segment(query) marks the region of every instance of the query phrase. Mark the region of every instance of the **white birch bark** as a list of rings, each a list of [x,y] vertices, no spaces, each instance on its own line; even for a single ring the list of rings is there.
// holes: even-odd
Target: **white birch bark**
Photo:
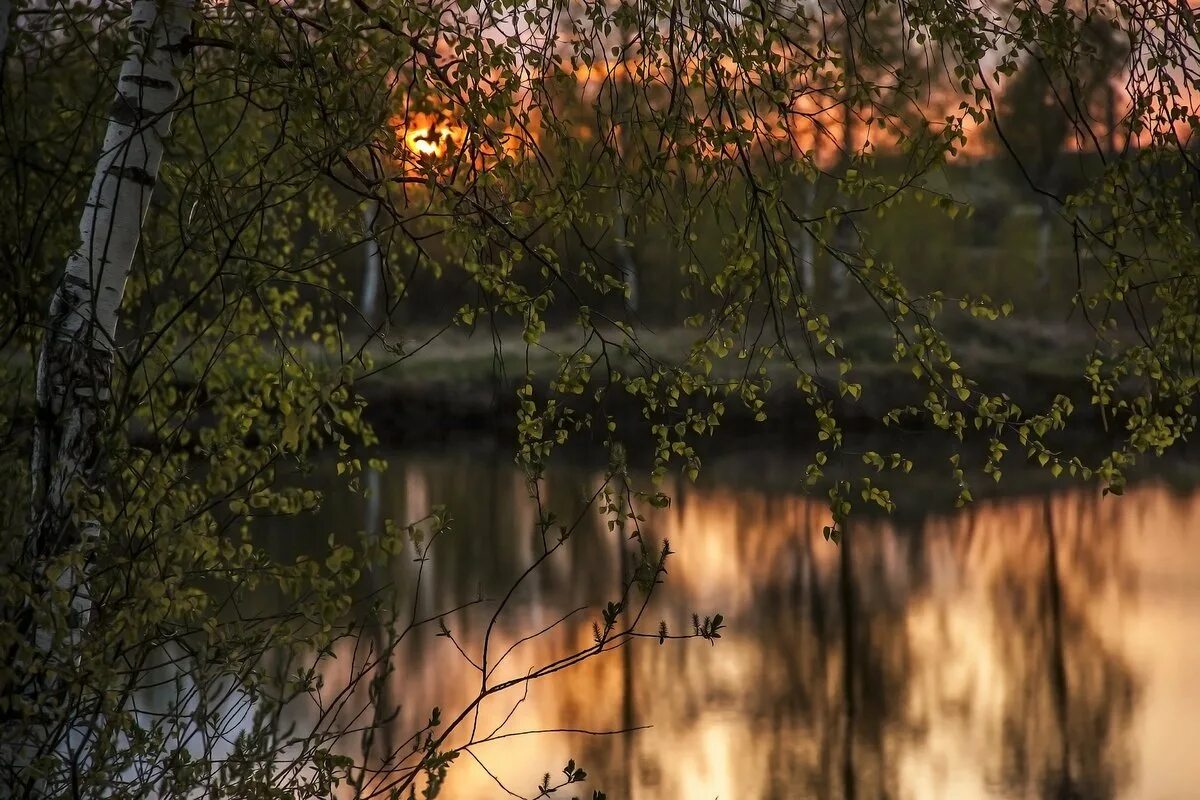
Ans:
[[[109,393],[119,309],[163,155],[163,144],[179,94],[179,67],[184,55],[183,42],[190,29],[193,0],[134,0],[128,22],[129,49],[119,76],[103,144],[79,226],[80,244],[70,257],[51,303],[45,338],[38,365],[36,399],[38,415],[32,461],[33,489],[31,526],[25,548],[34,564],[75,544],[95,531],[96,523],[73,524],[77,495],[97,486],[102,478],[100,435]],[[84,613],[91,609],[83,598]]]

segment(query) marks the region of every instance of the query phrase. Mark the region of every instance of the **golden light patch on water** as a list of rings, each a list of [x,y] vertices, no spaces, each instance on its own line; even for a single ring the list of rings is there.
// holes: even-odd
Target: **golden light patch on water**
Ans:
[[[1146,800],[1186,797],[1200,781],[1200,765],[1189,752],[1200,730],[1200,649],[1194,633],[1200,600],[1200,496],[1150,484],[1116,498],[1083,491],[981,502],[963,513],[932,515],[916,522],[856,520],[841,548],[823,540],[824,509],[805,496],[676,486],[673,507],[649,514],[648,527],[656,539],[668,537],[677,553],[651,614],[684,628],[691,611],[724,613],[730,626],[717,645],[640,643],[485,703],[478,730],[490,730],[508,717],[507,731],[565,728],[612,730],[650,722],[652,730],[612,737],[569,735],[514,737],[474,748],[491,772],[517,793],[532,794],[544,771],[554,774],[572,757],[613,797],[671,800],[698,797],[864,797],[984,799],[1046,796],[1047,791]],[[408,702],[396,720],[396,732],[421,724],[426,709],[414,697],[452,709],[468,702],[478,687],[478,674],[443,637],[407,644],[397,655],[388,697]],[[597,524],[597,550],[550,573],[524,603],[499,622],[493,635],[497,654],[529,631],[535,618],[548,624],[587,593],[615,591],[621,573],[609,533]],[[510,678],[589,644],[592,612],[514,650],[501,672]],[[451,772],[445,795],[452,799],[494,796],[499,790],[488,773],[464,756]],[[473,656],[489,616],[471,611],[450,626]],[[522,480],[498,482],[506,512],[529,506]],[[432,477],[420,492],[440,493]]]

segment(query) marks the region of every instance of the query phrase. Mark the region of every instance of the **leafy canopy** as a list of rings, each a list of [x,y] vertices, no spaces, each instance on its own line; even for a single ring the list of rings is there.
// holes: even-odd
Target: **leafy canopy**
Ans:
[[[946,472],[966,503],[975,479],[999,479],[1009,453],[1118,491],[1141,455],[1162,453],[1194,431],[1200,290],[1196,236],[1197,20],[1186,4],[1038,2],[616,2],[469,0],[198,3],[174,128],[124,304],[111,407],[102,432],[109,485],[77,500],[80,518],[99,519],[105,535],[35,566],[22,561],[33,367],[47,301],[73,240],[126,46],[124,4],[18,4],[10,18],[2,76],[0,230],[0,413],[5,543],[0,709],[12,785],[29,794],[54,794],[70,780],[82,796],[303,796],[347,785],[361,794],[440,786],[467,716],[443,721],[436,709],[407,754],[393,754],[388,781],[372,781],[338,726],[279,736],[289,702],[317,695],[332,642],[356,633],[354,599],[362,572],[453,528],[451,513],[391,523],[383,537],[332,536],[322,556],[279,560],[258,534],[263,519],[311,514],[322,502],[305,478],[331,452],[348,487],[360,492],[378,440],[364,414],[367,389],[447,329],[523,341],[525,358],[503,361],[515,388],[517,454],[534,493],[552,452],[575,439],[603,441],[613,462],[594,499],[621,532],[640,531],[633,501],[667,502],[645,479],[700,470],[699,443],[735,413],[766,421],[773,389],[799,392],[811,416],[816,448],[802,478],[829,494],[834,539],[855,505],[895,506],[877,473],[911,469],[913,452],[847,452],[846,409],[890,426],[926,426],[960,442],[978,430],[982,458],[952,457]],[[942,323],[960,313],[991,321],[1021,312],[1008,298],[911,289],[913,264],[896,263],[873,237],[871,221],[919,203],[946,227],[973,213],[937,176],[967,159],[1008,161],[1070,229],[1076,274],[1073,310],[1094,334],[1089,357],[1078,366],[1087,394],[1028,409],[963,365]],[[668,628],[642,631],[639,592],[654,588],[668,555],[632,536],[633,579],[597,617],[594,643],[546,672],[643,635],[664,642]],[[639,294],[670,293],[689,334],[681,346],[665,347],[628,301],[635,287],[615,263],[613,241],[652,237],[658,257],[638,265]],[[919,390],[912,404],[862,396],[864,383],[846,340],[878,325],[887,353]],[[255,720],[225,749],[190,733],[227,724],[204,710],[224,691],[251,698]],[[1111,451],[1090,459],[1058,435],[1083,415],[1086,401],[1114,434]],[[100,616],[81,637],[69,619],[74,585],[54,581],[87,565]],[[382,315],[361,301],[358,264],[367,239],[383,251]],[[1069,191],[1046,177],[1051,156],[1064,150],[1089,159]],[[189,689],[150,716],[132,700],[164,677]],[[567,544],[574,526],[540,515],[541,565]],[[840,294],[804,283],[806,258],[844,277]],[[653,456],[648,476],[629,469],[623,451],[649,440]],[[419,339],[400,320],[415,307],[441,320]],[[401,619],[402,585],[372,612],[385,625]],[[693,635],[717,639],[718,615],[695,621]],[[1108,118],[1098,106],[1106,86],[1120,101]],[[26,613],[51,641],[33,642]],[[1037,120],[1019,119],[1019,107],[1043,109]],[[382,655],[419,620],[379,646]]]

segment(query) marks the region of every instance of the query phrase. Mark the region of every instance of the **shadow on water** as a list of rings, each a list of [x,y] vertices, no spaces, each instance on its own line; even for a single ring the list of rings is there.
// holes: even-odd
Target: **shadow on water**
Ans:
[[[1185,798],[1200,784],[1200,764],[1186,752],[1200,729],[1200,649],[1190,622],[1200,616],[1200,494],[1147,483],[1116,499],[1081,490],[980,502],[967,510],[899,520],[857,519],[839,548],[822,538],[823,507],[802,494],[734,488],[712,483],[663,487],[675,499],[669,509],[646,509],[648,535],[677,551],[649,612],[676,631],[688,629],[691,612],[722,612],[730,626],[720,642],[629,646],[484,704],[480,728],[506,723],[505,732],[567,728],[611,732],[650,723],[652,729],[611,736],[528,734],[477,746],[451,770],[444,798],[506,797],[503,788],[531,796],[544,772],[557,773],[572,756],[612,798],[1037,798]],[[522,475],[502,460],[450,450],[436,455],[391,458],[391,470],[372,479],[370,500],[331,496],[322,519],[312,530],[273,533],[281,553],[347,525],[369,529],[422,517],[435,502],[450,507],[455,531],[433,549],[416,591],[413,553],[398,558],[392,570],[365,577],[375,588],[395,581],[424,614],[502,592],[536,555],[535,512]],[[572,609],[609,600],[627,576],[619,532],[593,513],[566,549],[529,580],[497,627],[502,648],[543,627],[550,631],[517,647],[500,672],[514,676],[590,642],[595,608],[552,626]],[[381,689],[357,702],[394,706],[383,749],[393,749],[424,723],[433,705],[454,709],[473,698],[480,677],[452,642],[431,630],[407,638],[396,650]],[[546,478],[542,496],[563,515],[582,507],[599,474],[562,467]],[[457,611],[446,623],[467,655],[476,654],[492,610],[484,603]],[[336,658],[324,662],[326,685],[335,686],[352,674],[361,643],[342,642]]]

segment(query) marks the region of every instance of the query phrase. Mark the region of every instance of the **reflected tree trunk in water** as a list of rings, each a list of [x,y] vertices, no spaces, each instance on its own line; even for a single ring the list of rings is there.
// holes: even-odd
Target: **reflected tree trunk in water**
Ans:
[[[370,758],[382,769],[386,769],[396,756],[399,747],[397,726],[389,719],[399,711],[397,700],[393,695],[391,675],[396,643],[384,620],[370,626],[371,646],[368,650],[366,658],[376,660],[371,680],[378,681],[371,711],[371,723],[363,732],[363,761],[366,766]],[[383,477],[380,471],[368,468],[365,473],[366,483],[363,528],[367,537],[379,537],[383,532]],[[371,596],[382,596],[389,582],[389,573],[380,568],[367,569],[365,580]],[[373,756],[371,750],[378,735],[380,747]],[[376,778],[364,782],[369,787]]]
[[[842,627],[843,669],[842,681],[844,707],[842,764],[844,796],[847,800],[856,800],[856,780],[854,762],[854,738],[857,710],[855,691],[856,650],[855,646],[857,614],[851,559],[851,530],[845,525],[839,545],[839,580]]]
[[[827,612],[824,593],[825,589],[821,581],[821,570],[813,548],[812,530],[805,530],[805,556],[811,572],[810,581],[809,609],[814,628],[814,639],[817,652],[815,664],[819,665],[817,674],[823,674],[830,659],[829,644],[831,638],[826,616]],[[819,785],[823,796],[829,796],[835,779],[831,773],[833,769],[833,736],[823,734],[819,737],[820,755],[818,767],[820,772]],[[825,692],[821,691],[821,698],[825,698]]]
[[[1047,549],[1047,585],[1050,615],[1051,637],[1050,662],[1050,680],[1055,713],[1060,737],[1061,759],[1060,774],[1057,779],[1058,787],[1054,795],[1064,797],[1073,797],[1072,790],[1069,715],[1069,692],[1063,633],[1063,605],[1061,580],[1058,557],[1058,546],[1051,503],[1048,498],[1044,504],[1044,521]]]
[[[1127,567],[1120,549],[1120,538],[1097,535],[1093,519],[1072,515],[1079,507],[1071,498],[1041,499],[1030,517],[1025,547],[1013,548],[996,560],[993,605],[999,649],[1003,654],[1004,703],[1000,718],[999,779],[1010,793],[1055,800],[1118,798],[1130,777],[1128,749],[1135,685],[1129,665],[1104,634],[1109,622],[1103,610],[1107,592]],[[1044,548],[1041,560],[1029,561],[1029,547]]]
[[[838,546],[819,537],[821,512],[809,498],[685,489],[676,490],[671,519],[653,518],[654,529],[682,545],[672,576],[685,593],[669,606],[668,617],[706,606],[716,592],[737,599],[720,610],[736,622],[715,649],[622,651],[523,707],[536,727],[553,727],[592,711],[586,726],[618,730],[653,718],[666,721],[653,732],[592,739],[571,748],[613,797],[742,797],[760,800],[805,797],[827,800],[948,796],[919,781],[957,759],[949,778],[977,776],[984,795],[1059,800],[1113,800],[1128,786],[1135,677],[1109,635],[1108,602],[1126,597],[1129,532],[1112,506],[1071,494],[981,504],[967,516],[923,518],[909,529],[865,519],[854,522]],[[421,461],[420,471],[398,465],[381,480],[409,487],[408,508],[417,515],[428,510],[427,496],[452,497],[460,529],[486,531],[494,535],[439,540],[439,605],[504,581],[541,546],[521,472],[508,466],[486,469],[475,450],[439,469]],[[547,571],[538,593],[522,594],[521,602],[559,612],[610,594],[633,575],[628,519],[610,533],[597,516],[594,530],[580,537],[573,559]],[[472,669],[459,658],[438,659],[418,638],[396,655],[394,685],[382,686],[374,701],[391,705],[405,687],[474,681]],[[591,470],[575,481],[566,468],[546,482],[542,498],[548,510],[573,509],[597,475]],[[547,754],[541,745],[514,738],[497,763],[518,773]],[[404,723],[375,738],[377,753],[399,744],[425,718],[408,708]],[[1160,528],[1176,528],[1200,507],[1200,498],[1188,510],[1155,521]],[[495,797],[491,786],[455,797]],[[386,643],[387,632],[364,631],[364,650],[377,634]],[[727,752],[735,771],[713,763]],[[419,684],[422,666],[432,662],[427,684]],[[354,518],[376,525],[360,506]],[[527,624],[533,608],[522,607],[520,622]],[[742,592],[747,575],[754,581],[754,592]],[[693,791],[710,780],[713,792]]]
[[[621,650],[622,670],[622,700],[621,727],[628,732],[622,736],[622,754],[625,785],[623,797],[629,798],[633,796],[633,782],[635,743],[632,730],[636,723],[634,717],[634,673],[633,648],[627,643]],[[616,589],[620,592],[630,579],[628,560],[625,555],[626,531],[626,519],[622,516],[617,527],[616,544],[616,553],[618,585]],[[622,509],[628,508],[629,496],[627,488],[622,488]]]

